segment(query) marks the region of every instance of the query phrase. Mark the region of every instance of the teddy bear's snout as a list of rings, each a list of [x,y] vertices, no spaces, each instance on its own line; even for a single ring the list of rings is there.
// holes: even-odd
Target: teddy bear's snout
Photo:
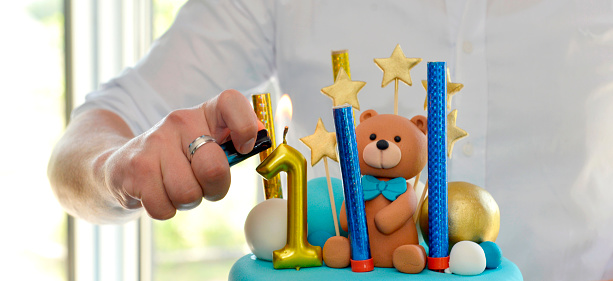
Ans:
[[[363,154],[362,158],[366,164],[374,168],[383,169],[389,169],[395,167],[400,161],[402,156],[402,152],[398,146],[392,142],[382,139],[375,142],[374,141],[365,146],[362,153]]]
[[[389,147],[389,143],[385,140],[379,140],[378,142],[377,140],[376,147],[380,150],[385,150]]]

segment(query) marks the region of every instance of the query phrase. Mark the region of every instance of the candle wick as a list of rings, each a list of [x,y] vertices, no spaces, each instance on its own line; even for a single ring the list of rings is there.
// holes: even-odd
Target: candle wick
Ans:
[[[288,126],[285,126],[283,134],[283,144],[287,144],[286,137],[286,136],[288,132]]]

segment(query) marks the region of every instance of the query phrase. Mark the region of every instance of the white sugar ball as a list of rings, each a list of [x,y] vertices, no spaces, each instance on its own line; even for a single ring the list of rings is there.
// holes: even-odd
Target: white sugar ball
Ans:
[[[273,251],[283,248],[286,244],[287,224],[287,200],[278,198],[273,198],[264,201],[253,208],[248,215],[246,219],[244,228],[247,243],[253,254],[258,258],[263,260],[272,261],[272,255]]]
[[[449,263],[449,269],[453,274],[464,275],[476,275],[480,274],[485,270],[486,262],[485,253],[479,244],[471,241],[460,241],[451,249]]]

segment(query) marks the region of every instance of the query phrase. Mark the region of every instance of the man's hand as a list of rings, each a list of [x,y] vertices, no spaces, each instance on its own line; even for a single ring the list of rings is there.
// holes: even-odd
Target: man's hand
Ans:
[[[107,111],[94,111],[96,116],[85,116],[89,111],[77,116],[57,148],[50,162],[49,177],[61,203],[73,214],[95,221],[116,221],[112,216],[127,217],[142,206],[153,219],[168,219],[174,216],[177,210],[187,210],[199,205],[203,197],[210,201],[220,200],[225,196],[230,185],[230,172],[225,152],[215,143],[206,143],[194,153],[191,164],[188,159],[188,145],[200,135],[210,135],[220,144],[231,138],[237,151],[244,154],[253,149],[258,129],[263,127],[257,118],[248,100],[239,91],[227,90],[197,107],[173,111],[155,126],[141,135],[133,137],[126,125],[118,116]],[[93,140],[86,151],[79,151],[71,145],[84,140]],[[75,172],[79,161],[84,167]],[[107,201],[104,203],[92,203],[97,200]]]

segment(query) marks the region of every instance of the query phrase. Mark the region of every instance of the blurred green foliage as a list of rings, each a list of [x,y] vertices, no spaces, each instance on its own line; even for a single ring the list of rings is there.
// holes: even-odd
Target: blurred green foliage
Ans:
[[[40,22],[47,25],[54,24],[58,24],[63,22],[63,0],[39,0],[33,2],[27,6],[27,12],[35,19]]]

